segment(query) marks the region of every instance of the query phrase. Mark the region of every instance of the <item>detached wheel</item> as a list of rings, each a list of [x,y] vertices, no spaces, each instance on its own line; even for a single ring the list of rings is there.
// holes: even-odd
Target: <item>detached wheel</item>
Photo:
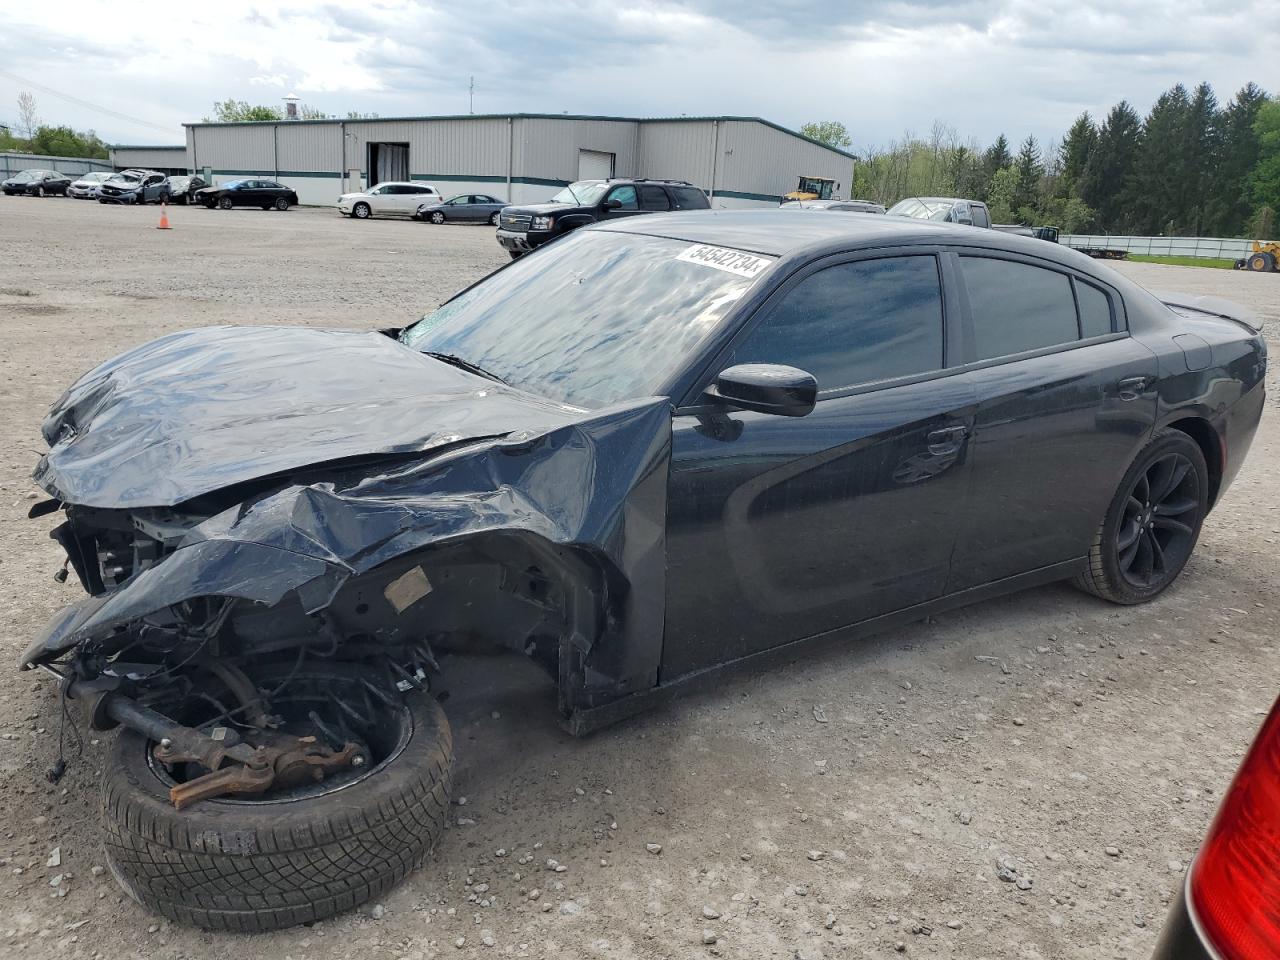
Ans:
[[[358,219],[368,219],[371,215],[371,207],[366,203],[361,202],[354,205],[352,209],[352,217]]]
[[[1152,600],[1173,583],[1192,554],[1208,507],[1208,473],[1201,448],[1183,432],[1172,430],[1158,432],[1152,442],[1140,453],[1122,481],[1091,548],[1088,570],[1077,577],[1075,584],[1083,590],[1118,604],[1136,604]]]
[[[217,204],[220,209],[227,210],[231,210],[233,207],[233,200],[229,197],[222,197],[218,200]]]
[[[133,899],[173,920],[212,930],[258,932],[329,918],[385,893],[423,862],[442,833],[448,808],[452,746],[449,726],[437,702],[427,694],[413,694],[399,707],[378,706],[373,723],[355,734],[367,749],[370,761],[314,783],[259,795],[205,799],[179,811],[169,801],[169,787],[190,777],[182,765],[164,766],[152,756],[153,743],[133,731],[124,731],[115,741],[104,774],[102,791],[107,862],[118,883]],[[290,733],[305,734],[310,711],[332,726],[344,722],[333,701],[344,693],[358,696],[359,672],[314,666],[295,677],[273,707],[285,715]],[[254,679],[264,689],[272,682],[259,674]]]

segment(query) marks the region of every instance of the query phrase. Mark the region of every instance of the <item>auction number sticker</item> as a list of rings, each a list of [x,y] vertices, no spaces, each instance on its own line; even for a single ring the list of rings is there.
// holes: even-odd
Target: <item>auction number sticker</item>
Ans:
[[[748,278],[756,277],[773,263],[773,258],[765,257],[733,249],[704,244],[696,244],[689,247],[675,258],[680,261],[703,265]]]

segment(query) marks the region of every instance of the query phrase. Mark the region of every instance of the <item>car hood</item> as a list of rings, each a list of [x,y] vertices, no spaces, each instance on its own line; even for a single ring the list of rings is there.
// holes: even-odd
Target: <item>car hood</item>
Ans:
[[[368,199],[370,195],[363,192],[356,192],[354,193],[345,193],[340,195],[339,200]]]
[[[139,182],[123,181],[105,181],[100,186],[104,188],[109,187],[116,190],[125,191],[130,191],[138,189],[141,185]]]
[[[558,203],[543,203],[515,206],[507,206],[503,208],[503,214],[553,215],[585,209],[579,205]]]
[[[170,506],[241,483],[353,458],[422,452],[520,433],[534,435],[582,417],[581,411],[510,388],[432,359],[382,334],[273,327],[215,327],[174,334],[135,348],[85,374],[53,405],[41,429],[50,448],[33,473],[37,484],[66,503],[107,508]]]

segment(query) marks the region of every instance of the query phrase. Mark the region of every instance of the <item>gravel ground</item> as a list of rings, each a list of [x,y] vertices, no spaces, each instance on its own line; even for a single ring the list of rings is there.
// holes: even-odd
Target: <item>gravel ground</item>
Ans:
[[[1277,540],[1280,536],[1280,425],[1268,415],[1241,476],[1207,523],[1198,551],[1177,586],[1155,604],[1122,610],[1057,585],[986,603],[852,645],[815,651],[768,675],[729,678],[716,689],[579,741],[555,727],[550,685],[531,679],[524,665],[465,664],[453,673],[457,816],[432,861],[379,904],[316,926],[256,937],[212,935],[168,924],[127,900],[101,868],[96,786],[106,741],[91,740],[57,787],[42,778],[57,753],[58,721],[50,682],[0,670],[0,950],[0,956],[80,958],[416,958],[446,956],[803,957],[1085,958],[1141,958],[1150,951],[1167,905],[1250,736],[1277,693]],[[271,323],[370,328],[401,324],[504,261],[489,229],[396,222],[351,223],[326,210],[273,213],[174,208],[171,233],[153,230],[159,212],[54,199],[0,198],[0,659],[12,664],[30,637],[78,588],[52,581],[61,553],[46,536],[50,522],[25,519],[43,412],[76,375],[123,348],[169,331],[197,325]],[[1136,264],[1119,268],[1148,286],[1227,295],[1280,322],[1280,277]],[[1000,861],[1010,860],[1022,884],[997,879]]]

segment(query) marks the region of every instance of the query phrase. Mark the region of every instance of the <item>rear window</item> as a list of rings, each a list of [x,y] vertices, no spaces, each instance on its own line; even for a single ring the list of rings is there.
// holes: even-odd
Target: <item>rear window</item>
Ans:
[[[640,186],[639,191],[641,209],[649,211],[666,211],[672,208],[666,193],[661,187],[653,186]]]
[[[964,256],[960,258],[974,323],[976,359],[984,360],[1071,342],[1079,338],[1075,303],[1070,278],[1064,274],[1023,263],[992,258]]]
[[[710,205],[706,195],[699,189],[689,186],[678,186],[670,188],[675,204],[675,209],[681,210],[686,209],[708,209]]]

